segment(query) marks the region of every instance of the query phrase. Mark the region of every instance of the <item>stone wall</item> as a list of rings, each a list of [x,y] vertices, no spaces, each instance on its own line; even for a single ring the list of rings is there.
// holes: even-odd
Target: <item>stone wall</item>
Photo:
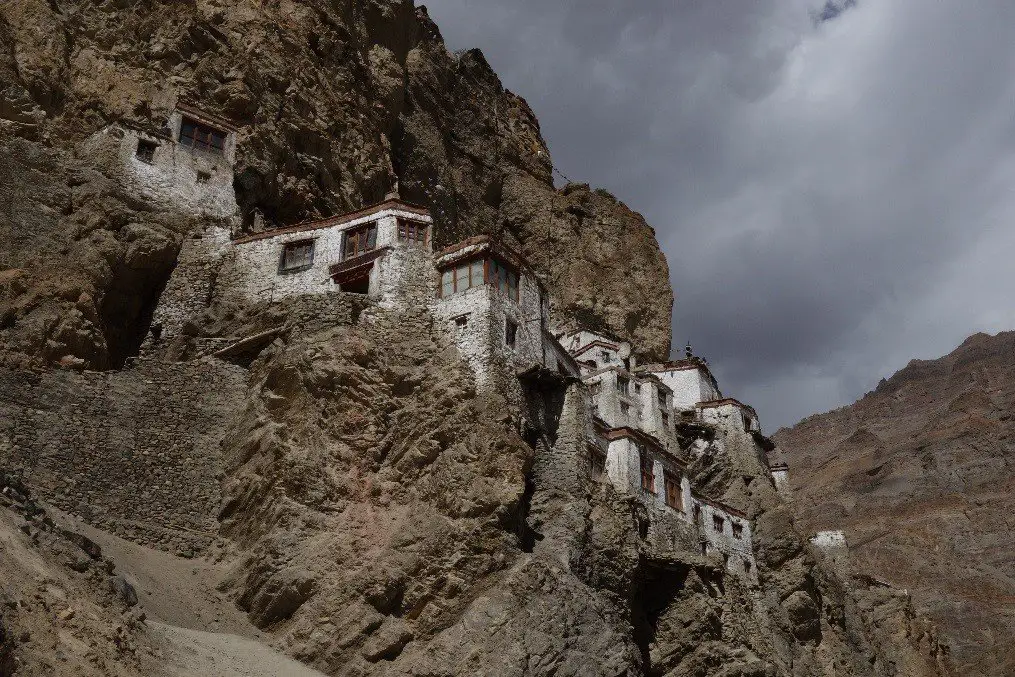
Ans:
[[[757,570],[752,543],[751,524],[745,515],[737,514],[723,506],[700,496],[694,496],[694,516],[698,524],[700,533],[706,545],[706,554],[717,554],[724,558],[727,572],[741,576],[751,581],[757,582]],[[723,520],[721,529],[716,528],[715,518]]]
[[[120,168],[118,179],[129,193],[141,195],[166,210],[216,218],[238,219],[238,211],[233,184],[233,159],[235,151],[235,133],[228,133],[225,151],[221,154],[207,152],[180,145],[177,141],[179,130],[180,115],[175,114],[166,126],[170,134],[144,132],[117,124],[109,125],[86,140],[83,149],[85,153],[115,155],[115,161],[107,166]],[[141,159],[138,153],[139,144],[153,144],[154,148],[149,162]]]
[[[716,399],[721,397],[721,393],[713,381],[710,374],[702,367],[695,365],[689,365],[677,367],[668,367],[653,365],[642,368],[657,377],[673,391],[673,408],[677,410],[684,410],[693,409],[697,403]]]
[[[21,475],[43,500],[125,538],[185,555],[208,547],[216,539],[219,504],[220,441],[231,418],[244,402],[246,372],[241,368],[210,358],[188,363],[170,363],[140,359],[133,368],[115,372],[2,372],[0,381],[0,464]]]

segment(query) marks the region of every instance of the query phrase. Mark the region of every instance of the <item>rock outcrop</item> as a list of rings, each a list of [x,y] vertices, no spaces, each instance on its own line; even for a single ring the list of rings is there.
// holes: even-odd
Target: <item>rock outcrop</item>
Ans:
[[[397,188],[403,198],[425,205],[434,216],[433,240],[438,247],[477,233],[495,233],[529,258],[550,289],[555,324],[601,330],[632,341],[644,362],[668,357],[672,301],[665,259],[646,221],[608,193],[575,183],[557,190],[536,117],[521,98],[505,90],[478,50],[451,55],[424,10],[405,0],[370,0],[341,4],[216,0],[148,5],[11,0],[0,6],[0,184],[11,206],[0,212],[0,362],[12,383],[0,421],[0,464],[16,469],[44,500],[138,543],[181,554],[189,578],[208,568],[230,568],[218,590],[246,614],[251,635],[330,675],[564,675],[927,676],[946,674],[944,651],[904,598],[851,580],[816,560],[752,445],[744,463],[702,459],[689,470],[698,485],[738,506],[753,522],[759,579],[731,577],[717,555],[647,545],[645,505],[600,481],[572,482],[546,459],[566,444],[586,452],[581,415],[561,417],[585,387],[559,373],[541,373],[524,387],[525,405],[484,389],[424,306],[388,311],[359,295],[340,293],[208,308],[186,321],[185,336],[137,355],[184,240],[216,226],[237,234],[355,209]],[[233,130],[230,197],[209,214],[199,202],[153,198],[124,176],[123,138],[173,140],[163,128],[175,109],[194,105]],[[74,589],[106,603],[92,612],[99,621],[140,594],[105,572],[99,590]],[[0,663],[22,655],[35,660],[27,673],[51,671],[50,661],[15,646],[5,611],[0,638]],[[81,658],[109,660],[111,674],[134,674],[150,668],[107,648]],[[203,348],[239,337],[256,339],[227,354]],[[87,553],[67,566],[95,572]],[[140,627],[139,642],[156,636]]]
[[[809,418],[775,435],[790,464],[796,512],[804,529],[844,529],[852,545],[849,556],[857,570],[911,591],[918,610],[931,616],[951,645],[959,674],[998,677],[1015,673],[1015,654],[1012,650],[1015,573],[1011,566],[1011,514],[1015,508],[1010,473],[1015,435],[1011,412],[1015,399],[1015,332],[993,335],[975,334],[950,354],[937,360],[915,360],[851,406]]]
[[[438,220],[437,241],[445,244],[482,231],[511,236],[557,289],[561,313],[578,310],[617,333],[633,338],[655,357],[667,357],[672,299],[666,266],[650,227],[620,202],[578,186],[555,190],[549,156],[534,115],[523,99],[505,90],[479,51],[449,54],[427,13],[405,0],[369,0],[337,9],[290,3],[275,7],[245,0],[160,4],[159,10],[105,3],[63,6],[38,0],[15,0],[0,7],[2,90],[0,94],[0,187],[11,205],[0,213],[0,340],[7,364],[64,363],[102,369],[120,366],[141,342],[184,235],[196,225],[193,213],[147,202],[119,182],[116,155],[95,150],[88,140],[112,123],[158,135],[176,104],[185,101],[231,121],[239,131],[233,182],[241,227],[253,228],[255,212],[275,226],[346,211],[377,201],[397,184],[404,198],[429,206]]]

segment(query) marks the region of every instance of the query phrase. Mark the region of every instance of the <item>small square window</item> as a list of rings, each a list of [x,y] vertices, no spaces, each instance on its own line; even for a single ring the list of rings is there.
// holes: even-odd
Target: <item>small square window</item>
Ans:
[[[629,415],[630,411],[630,408],[628,404],[622,402],[621,404],[620,402],[620,411],[624,416]]]
[[[732,521],[732,531],[734,538],[738,539],[742,539],[743,533],[743,525]]]
[[[468,320],[468,314],[464,314],[458,316],[453,319],[454,322],[457,327],[463,327],[467,326]]]
[[[375,249],[376,245],[377,231],[377,227],[374,222],[365,226],[347,231],[345,235],[345,242],[343,259],[350,259]]]
[[[713,515],[713,530],[719,533],[724,533],[724,525],[725,521],[722,517],[717,515]]]
[[[137,159],[147,164],[153,164],[154,158],[154,154],[158,146],[156,142],[143,139],[138,142],[136,153]]]
[[[601,352],[600,357],[601,357],[600,361],[604,364],[609,364],[612,360],[612,356],[610,352],[605,350]]]
[[[518,325],[510,319],[507,319],[505,325],[505,343],[509,348],[514,349],[516,344]]]
[[[751,563],[749,560],[745,559],[743,561],[743,565],[744,571],[746,574],[750,574],[752,567]]]
[[[398,241],[413,244],[426,244],[427,238],[428,228],[426,224],[407,220],[399,219],[397,223],[398,227]]]
[[[635,381],[633,385],[635,394],[640,394],[641,390],[641,384]]]
[[[311,267],[313,263],[314,245],[314,240],[304,240],[302,241],[288,243],[284,245],[280,265],[280,272],[291,272],[305,269]]]
[[[197,171],[196,182],[199,184],[204,184],[208,182],[211,178],[211,174],[207,172],[201,171]]]

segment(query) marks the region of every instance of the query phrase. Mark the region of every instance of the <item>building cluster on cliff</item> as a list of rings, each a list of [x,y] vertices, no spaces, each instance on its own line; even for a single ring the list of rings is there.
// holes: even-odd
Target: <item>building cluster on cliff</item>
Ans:
[[[527,387],[546,380],[579,384],[580,401],[555,416],[571,415],[585,432],[570,458],[579,481],[606,482],[637,501],[643,515],[642,536],[660,548],[684,548],[719,558],[727,571],[749,582],[757,582],[750,520],[746,512],[702,492],[691,482],[690,464],[727,462],[735,453],[753,455],[778,490],[785,488],[787,467],[767,462],[771,444],[763,435],[754,409],[723,395],[705,361],[688,352],[682,360],[639,364],[637,348],[599,327],[578,327],[572,317],[552,323],[549,292],[528,262],[509,245],[489,236],[475,237],[434,252],[431,216],[427,209],[401,201],[395,193],[380,203],[349,214],[237,236],[232,226],[207,225],[184,241],[177,266],[159,302],[153,322],[162,341],[181,333],[187,322],[219,299],[251,304],[305,295],[342,293],[364,295],[382,309],[427,307],[435,319],[435,326],[457,349],[475,376],[477,387],[521,400]],[[123,179],[151,200],[191,205],[196,213],[218,218],[236,214],[231,167],[236,148],[235,130],[222,120],[181,105],[159,135],[115,125],[95,135],[93,144],[109,144],[122,160]]]

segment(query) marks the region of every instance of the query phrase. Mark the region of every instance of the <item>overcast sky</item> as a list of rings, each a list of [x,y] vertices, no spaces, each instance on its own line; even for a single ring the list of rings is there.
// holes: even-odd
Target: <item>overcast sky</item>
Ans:
[[[607,188],[653,224],[668,259],[675,295],[674,346],[689,339],[713,366],[724,393],[755,405],[768,432],[804,416],[850,403],[914,357],[931,358],[947,353],[971,333],[1015,328],[1015,2],[1008,0],[676,0],[432,0],[426,3],[451,49],[480,47],[507,87],[526,98],[537,113],[557,167],[574,180]]]

